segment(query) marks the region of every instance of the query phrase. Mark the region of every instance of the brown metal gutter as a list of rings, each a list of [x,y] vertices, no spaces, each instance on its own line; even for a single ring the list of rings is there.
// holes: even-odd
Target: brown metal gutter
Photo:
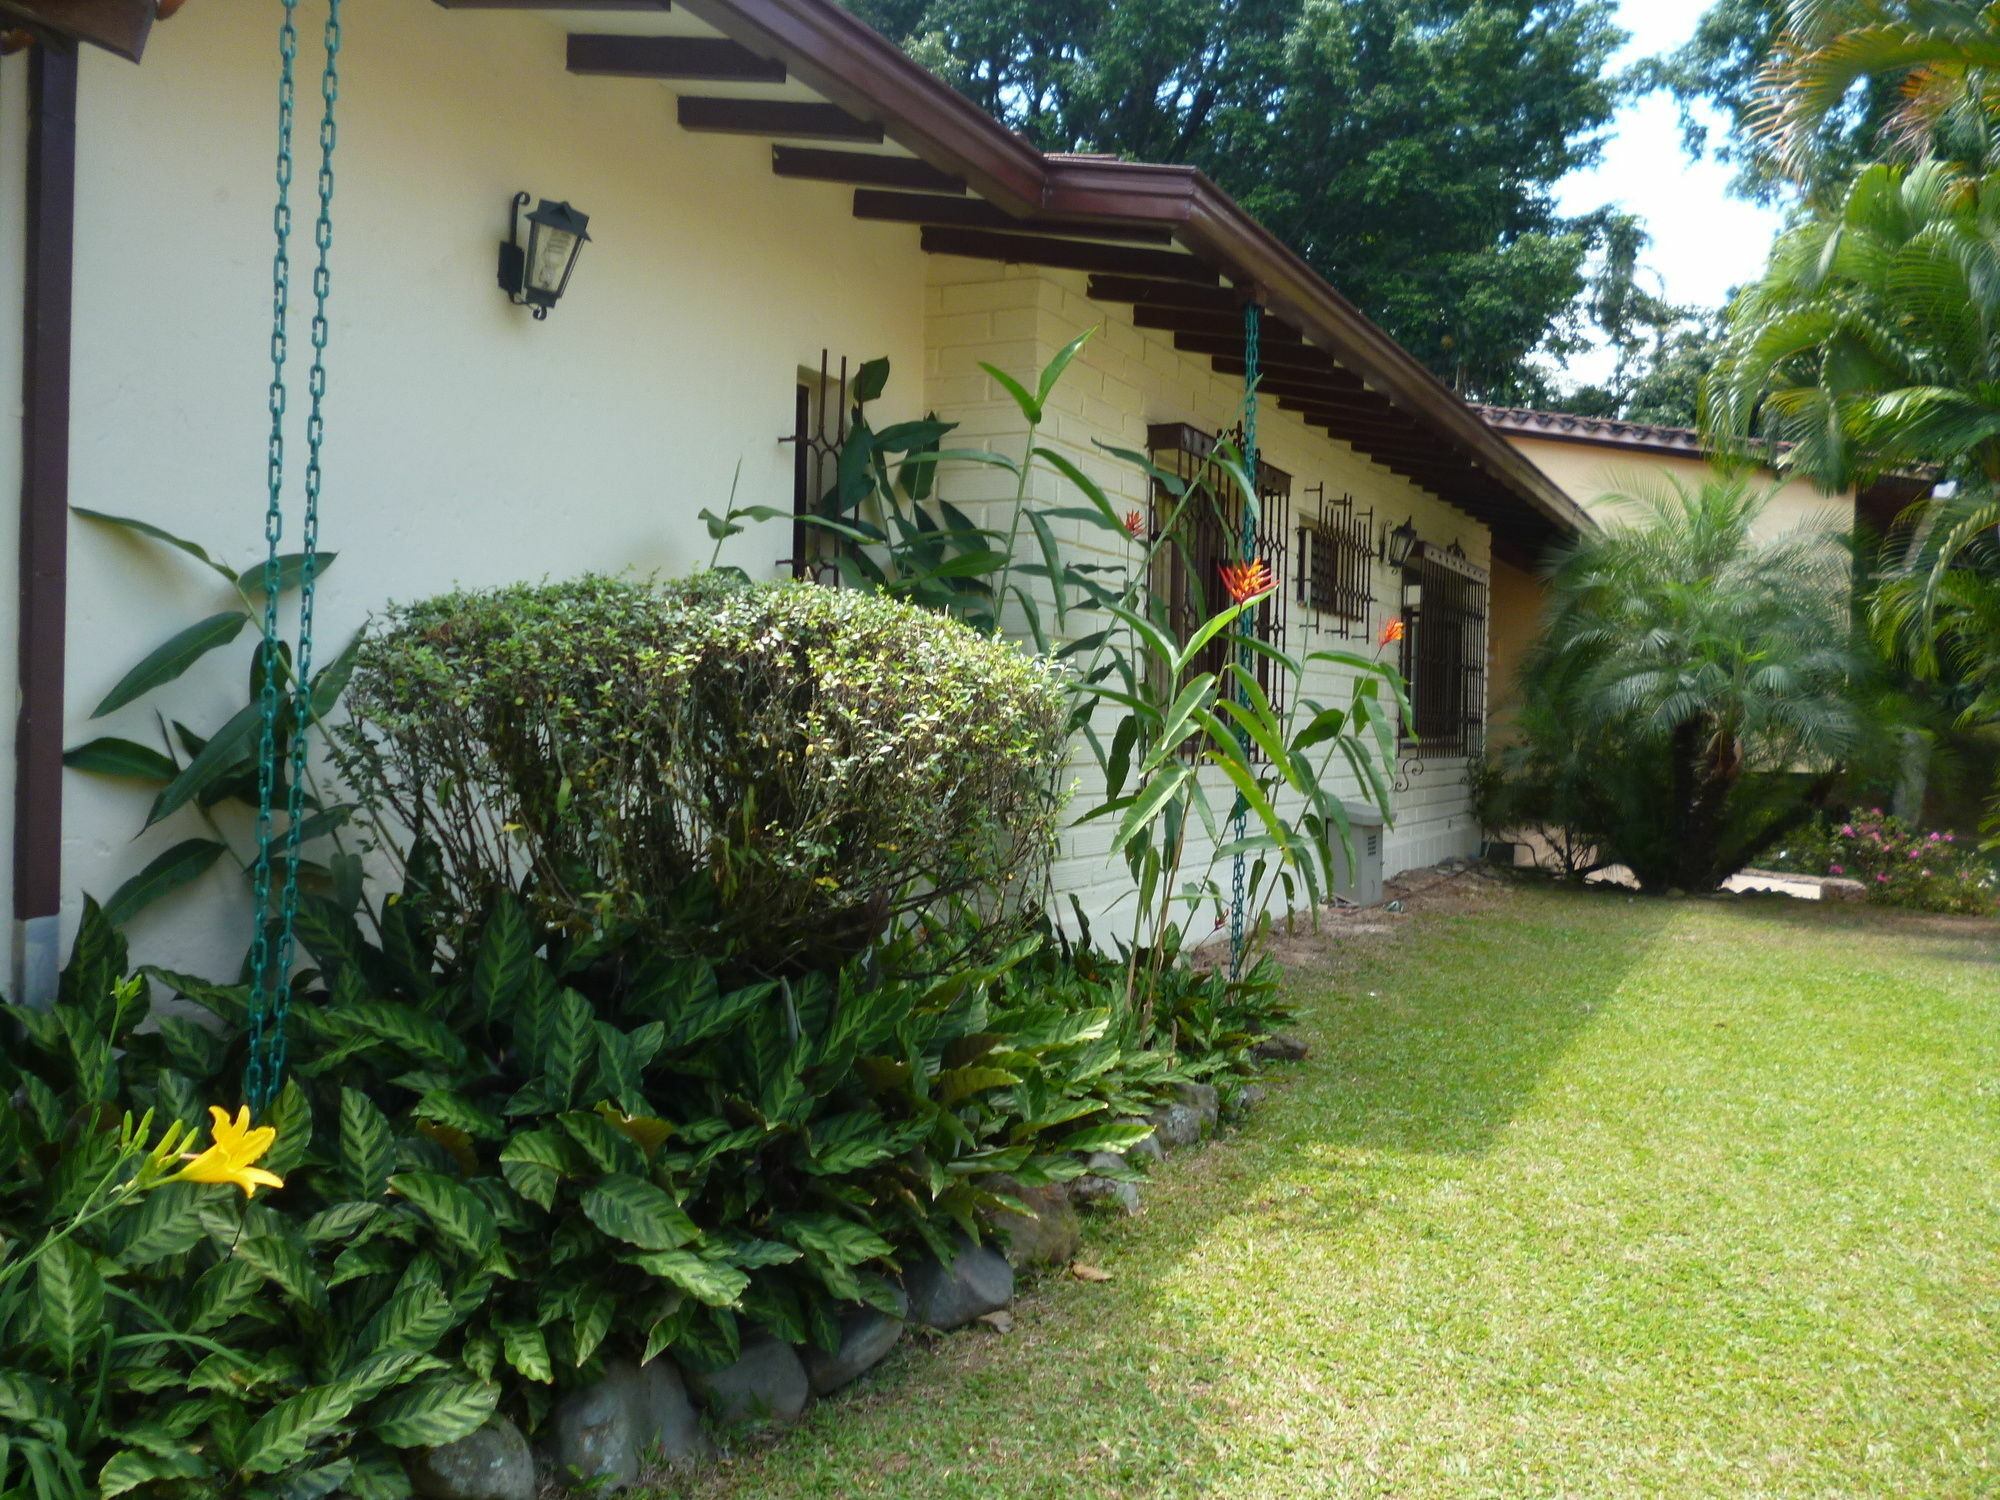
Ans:
[[[78,57],[51,45],[40,45],[28,54],[29,86],[19,569],[18,699],[13,868],[17,990],[31,1004],[53,995],[61,899],[62,811],[77,81]]]

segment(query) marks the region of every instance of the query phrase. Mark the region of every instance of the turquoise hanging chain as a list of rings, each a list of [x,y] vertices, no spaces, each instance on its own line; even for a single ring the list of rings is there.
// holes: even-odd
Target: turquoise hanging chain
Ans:
[[[1251,489],[1243,508],[1238,561],[1251,562],[1255,548],[1260,496],[1258,492],[1258,410],[1257,389],[1260,378],[1261,309],[1254,300],[1244,303],[1245,379],[1243,419],[1244,445],[1243,461]],[[1233,860],[1230,923],[1231,978],[1240,976],[1245,934],[1246,882],[1246,857],[1239,849]],[[1247,809],[1239,795],[1231,826],[1232,837],[1239,844],[1247,832]],[[1251,669],[1252,655],[1247,647],[1238,647],[1239,662],[1246,671]],[[1247,739],[1239,729],[1239,740]]]
[[[285,445],[287,335],[290,307],[291,185],[298,0],[284,0],[280,35],[279,130],[269,405],[271,424],[267,457],[263,631],[261,660],[257,851],[253,874],[256,925],[253,933],[246,1096],[260,1118],[283,1084],[290,973],[293,958],[309,729],[314,720],[311,679],[323,440],[335,146],[341,0],[328,0],[322,92],[312,323],[302,541],[299,644],[281,699],[281,682],[288,677],[280,636]],[[287,706],[291,717],[285,792],[287,827],[282,837],[284,866],[273,913],[274,808],[279,774],[278,725]]]

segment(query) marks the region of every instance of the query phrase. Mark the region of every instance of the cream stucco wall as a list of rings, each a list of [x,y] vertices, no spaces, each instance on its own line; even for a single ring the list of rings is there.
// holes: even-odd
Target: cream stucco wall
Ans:
[[[1627,452],[1600,445],[1548,440],[1507,432],[1508,441],[1604,525],[1637,519],[1642,508],[1608,496],[1645,492],[1667,478],[1695,486],[1714,472],[1703,459],[1663,454]],[[1776,486],[1754,529],[1759,536],[1773,536],[1805,524],[1844,532],[1854,525],[1854,502],[1852,494],[1828,496],[1807,480],[1791,479],[1779,484],[1768,474],[1758,482]]]
[[[0,59],[0,536],[11,551],[18,534],[21,489],[22,385],[28,66],[25,53]],[[15,738],[11,714],[0,732],[0,845],[9,855],[0,859],[0,920],[11,933],[13,917],[13,866],[11,856],[14,820]],[[11,587],[0,587],[0,702],[13,706],[17,702],[18,592]]]
[[[1175,351],[1170,336],[1134,328],[1123,306],[1089,301],[1083,275],[938,256],[931,261],[929,405],[961,424],[951,442],[993,446],[1018,457],[1024,424],[1012,401],[978,367],[983,359],[1026,380],[1079,331],[1098,329],[1062,380],[1041,440],[1081,466],[1123,510],[1147,508],[1150,484],[1140,470],[1104,454],[1098,443],[1143,451],[1149,424],[1184,421],[1210,432],[1231,427],[1241,417],[1241,383],[1215,373],[1207,360]],[[1476,564],[1489,561],[1485,529],[1451,506],[1265,401],[1259,427],[1263,460],[1293,475],[1293,519],[1311,512],[1306,489],[1323,481],[1329,498],[1352,492],[1362,509],[1374,506],[1378,528],[1412,518],[1423,538],[1441,545],[1457,540]],[[1469,810],[1463,758],[1412,759],[1385,845],[1386,867],[1391,873],[1472,850],[1478,834]],[[1057,873],[1062,888],[1079,893],[1089,911],[1116,914],[1131,888],[1122,862],[1109,859],[1110,827],[1098,823],[1070,834]],[[1391,569],[1376,568],[1374,613],[1361,640],[1342,643],[1307,607],[1291,602],[1289,648],[1296,652],[1339,646],[1372,651],[1375,629],[1400,609],[1399,584]],[[995,469],[950,474],[946,493],[961,504],[1000,503],[1011,494],[1011,479]],[[1083,522],[1057,522],[1061,538],[1075,557],[1098,552],[1107,564],[1126,560],[1102,530]],[[1307,693],[1330,703],[1344,702],[1337,673],[1315,665]],[[1076,503],[1052,472],[1037,476],[1039,497]],[[1075,635],[1101,627],[1072,619]]]
[[[561,29],[533,16],[393,0],[348,0],[342,78],[323,546],[339,555],[320,590],[320,650],[331,654],[384,602],[451,587],[604,570],[683,572],[711,550],[697,510],[753,501],[790,506],[793,384],[822,350],[896,362],[884,419],[920,414],[925,272],[914,228],[858,223],[845,188],[775,179],[766,141],[683,133],[661,84],[568,75]],[[73,501],[162,523],[243,566],[260,556],[264,490],[276,29],[228,3],[192,6],[156,32],[143,69],[87,51],[81,79]],[[106,732],[153,739],[152,703],[206,731],[242,700],[247,644],[144,703],[92,724],[89,709],[143,651],[229,601],[213,576],[178,555],[79,520],[71,544],[69,743]],[[571,293],[544,324],[509,306],[493,282],[495,253],[515,190],[571,200],[593,218]],[[72,772],[66,792],[65,889],[104,895],[167,844],[201,831],[190,814],[136,839],[149,794]],[[135,924],[144,958],[229,973],[244,943],[242,883],[232,870],[166,900]],[[302,49],[292,352],[294,414],[304,411],[318,56]],[[769,577],[790,533],[764,526],[734,540],[724,558]],[[18,350],[13,300],[0,314],[0,348]]]

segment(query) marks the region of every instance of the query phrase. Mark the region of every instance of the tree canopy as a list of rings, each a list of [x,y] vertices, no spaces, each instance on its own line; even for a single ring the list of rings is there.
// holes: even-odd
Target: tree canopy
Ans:
[[[1621,86],[1608,61],[1621,40],[1610,0],[1050,0],[849,0],[854,11],[1042,149],[1099,152],[1199,166],[1442,378],[1471,397],[1503,401],[1542,400],[1549,389],[1529,357],[1575,349],[1589,313],[1586,262],[1612,215],[1564,216],[1552,193],[1559,179],[1596,159]]]

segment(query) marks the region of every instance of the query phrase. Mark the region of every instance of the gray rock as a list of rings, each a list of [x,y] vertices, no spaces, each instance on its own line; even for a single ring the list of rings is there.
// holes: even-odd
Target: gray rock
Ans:
[[[1004,1239],[1006,1257],[1017,1272],[1036,1267],[1068,1264],[1081,1251],[1081,1220],[1061,1183],[1029,1187],[1008,1176],[994,1176],[983,1183],[987,1190],[1019,1201],[1029,1212],[1025,1214],[1009,1210],[992,1210],[986,1220]]]
[[[938,1330],[951,1330],[1011,1304],[1014,1292],[1014,1270],[1006,1258],[988,1246],[975,1246],[961,1235],[952,1264],[948,1267],[929,1257],[910,1264],[903,1279],[915,1323]]]
[[[1301,1039],[1288,1033],[1276,1033],[1253,1045],[1250,1056],[1261,1061],[1302,1061],[1309,1055],[1309,1045]]]
[[[1088,1172],[1072,1181],[1069,1189],[1072,1202],[1085,1207],[1118,1207],[1128,1214],[1136,1214],[1139,1210],[1139,1195],[1135,1184],[1105,1174],[1126,1169],[1124,1159],[1109,1152],[1096,1152],[1087,1157]]]
[[[841,1316],[839,1349],[831,1353],[811,1346],[799,1351],[814,1395],[824,1397],[862,1375],[891,1353],[903,1335],[908,1311],[907,1297],[898,1294],[904,1309],[902,1317],[889,1314],[871,1306],[856,1306]]]
[[[1155,1109],[1147,1118],[1155,1130],[1155,1140],[1170,1149],[1181,1149],[1198,1143],[1202,1137],[1202,1125],[1200,1113],[1188,1105],[1176,1102]]]
[[[1195,1111],[1199,1117],[1203,1133],[1211,1132],[1219,1121],[1220,1107],[1220,1094],[1213,1085],[1194,1083],[1182,1083],[1175,1087],[1175,1101]]]
[[[1236,1090],[1225,1111],[1230,1118],[1239,1120],[1245,1117],[1267,1097],[1267,1092],[1263,1086],[1256,1084],[1245,1084]]]
[[[549,1454],[558,1476],[600,1480],[613,1491],[634,1484],[647,1461],[655,1455],[679,1466],[712,1458],[714,1448],[690,1403],[678,1369],[668,1360],[658,1359],[641,1368],[623,1360],[610,1361],[601,1380],[563,1396],[552,1415]]]
[[[443,1447],[413,1450],[405,1459],[415,1493],[427,1500],[536,1500],[537,1478],[533,1456],[527,1441],[511,1421],[496,1417],[468,1436]]]
[[[803,1364],[792,1346],[764,1333],[745,1339],[738,1360],[716,1372],[688,1372],[685,1379],[690,1390],[717,1422],[727,1427],[761,1422],[786,1427],[799,1421],[811,1397],[811,1387]]]

